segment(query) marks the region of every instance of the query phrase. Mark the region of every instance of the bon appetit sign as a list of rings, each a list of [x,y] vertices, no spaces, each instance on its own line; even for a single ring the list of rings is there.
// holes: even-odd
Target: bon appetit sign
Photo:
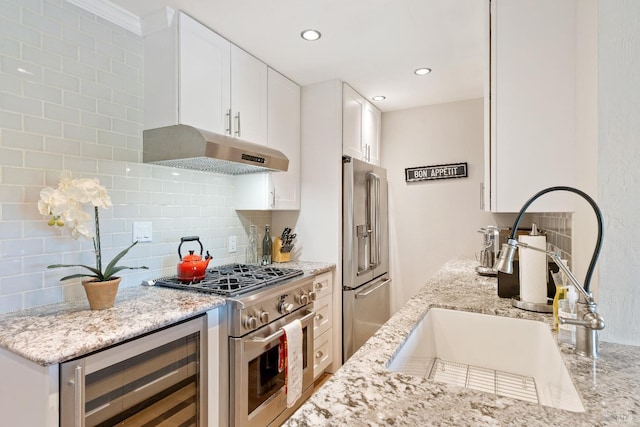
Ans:
[[[406,182],[411,182],[442,179],[444,179],[468,177],[467,164],[466,162],[464,163],[449,164],[406,168],[405,171],[405,178]]]

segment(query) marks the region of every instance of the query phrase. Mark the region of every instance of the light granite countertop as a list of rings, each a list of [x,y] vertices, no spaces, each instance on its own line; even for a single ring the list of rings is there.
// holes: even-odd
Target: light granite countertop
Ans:
[[[40,365],[45,366],[63,362],[144,334],[198,315],[226,304],[226,298],[210,294],[171,289],[155,286],[136,286],[119,289],[113,309],[91,311],[85,298],[35,308],[7,314],[0,316],[0,347],[19,355]],[[309,262],[293,262],[273,265],[276,267],[291,268],[300,268],[308,275],[315,275],[334,269],[336,264]]]
[[[456,426],[543,426],[557,425],[578,426],[640,425],[640,347],[600,342],[600,359],[576,355],[568,345],[559,343],[563,358],[586,409],[585,413],[576,413],[476,391],[391,371],[386,368],[387,364],[415,326],[431,307],[438,307],[503,316],[536,320],[552,325],[552,315],[528,312],[512,307],[510,300],[497,297],[497,279],[477,275],[474,270],[477,262],[469,260],[454,260],[444,265],[438,273],[362,347],[284,424],[289,427],[308,426],[417,426],[435,425]]]

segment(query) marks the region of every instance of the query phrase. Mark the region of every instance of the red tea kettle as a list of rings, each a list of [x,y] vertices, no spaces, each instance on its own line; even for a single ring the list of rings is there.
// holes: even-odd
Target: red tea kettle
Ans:
[[[206,273],[206,269],[212,257],[210,255],[208,250],[204,259],[202,258],[203,246],[198,236],[188,236],[186,237],[182,237],[178,250],[179,257],[181,261],[177,266],[177,276],[180,281],[187,282],[191,282],[198,281],[204,278]],[[200,255],[195,255],[193,250],[189,250],[189,254],[183,257],[181,253],[181,247],[184,242],[188,242],[191,241],[197,241],[200,247]]]

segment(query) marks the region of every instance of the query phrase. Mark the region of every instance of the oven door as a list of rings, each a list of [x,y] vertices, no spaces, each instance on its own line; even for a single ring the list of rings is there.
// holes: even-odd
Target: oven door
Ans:
[[[279,372],[280,337],[284,334],[280,328],[296,319],[301,320],[303,336],[303,393],[313,382],[313,326],[314,312],[302,308],[241,338],[230,338],[230,420],[232,426],[266,426],[286,409],[285,378],[284,371]]]

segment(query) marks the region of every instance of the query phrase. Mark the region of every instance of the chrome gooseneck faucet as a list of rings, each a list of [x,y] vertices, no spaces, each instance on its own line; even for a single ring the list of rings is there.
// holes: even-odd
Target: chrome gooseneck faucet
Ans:
[[[575,349],[577,353],[586,355],[594,358],[598,358],[598,340],[597,331],[604,329],[605,325],[604,319],[597,312],[597,306],[589,289],[591,280],[602,245],[603,235],[603,223],[602,214],[596,202],[588,195],[582,191],[572,187],[564,186],[556,186],[543,189],[528,200],[521,209],[515,221],[507,242],[501,246],[500,256],[495,268],[499,271],[509,274],[513,274],[513,261],[516,249],[522,247],[545,253],[550,257],[567,276],[569,280],[579,292],[577,319],[559,318],[560,323],[576,325],[576,342]],[[516,234],[522,217],[531,204],[541,196],[554,191],[568,191],[579,195],[591,205],[596,215],[598,228],[598,232],[596,244],[585,278],[585,285],[582,286],[568,268],[562,263],[558,254],[531,246],[517,241]]]

